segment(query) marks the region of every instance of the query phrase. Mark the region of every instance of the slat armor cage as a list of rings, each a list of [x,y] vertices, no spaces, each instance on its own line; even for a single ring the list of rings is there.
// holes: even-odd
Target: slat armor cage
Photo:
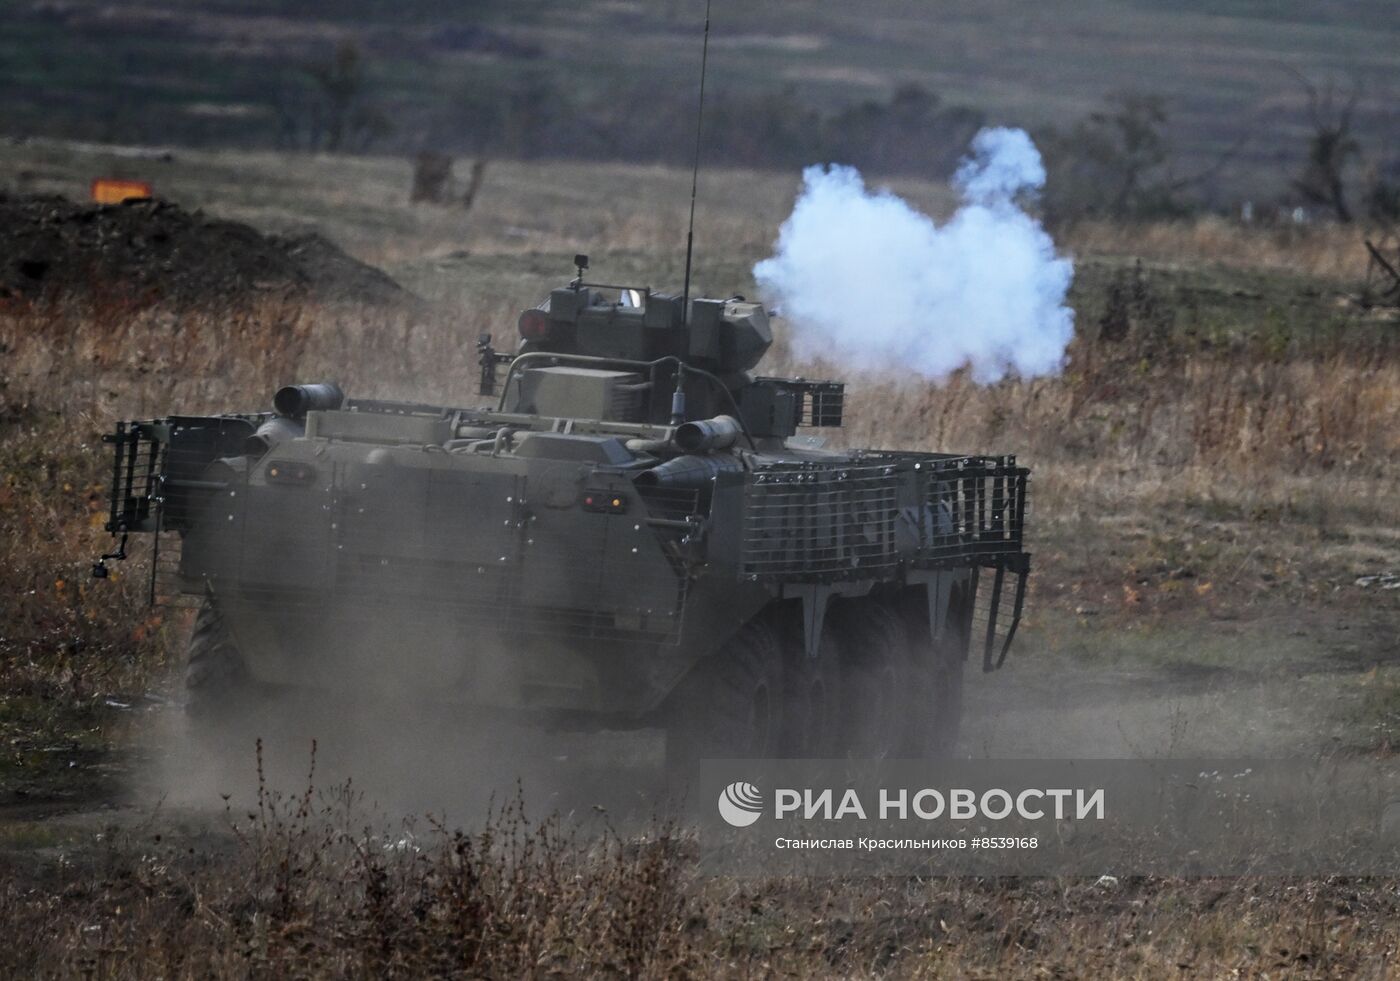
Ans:
[[[1014,456],[986,457],[871,452],[852,462],[781,463],[754,471],[747,484],[740,566],[742,575],[754,580],[793,582],[823,582],[886,576],[899,565],[919,569],[974,565],[992,567],[1020,562],[1028,469],[1016,466]]]

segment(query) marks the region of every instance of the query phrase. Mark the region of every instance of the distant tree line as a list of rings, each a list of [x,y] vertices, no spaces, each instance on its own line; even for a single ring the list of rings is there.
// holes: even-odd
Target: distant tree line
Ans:
[[[405,119],[390,110],[375,85],[366,56],[354,42],[344,42],[323,58],[293,67],[280,78],[267,99],[277,124],[276,141],[281,147],[324,152],[359,152],[374,148],[441,152],[521,159],[581,158],[688,164],[694,151],[696,116],[695,92],[689,90],[663,91],[635,84],[585,96],[563,89],[557,79],[542,73],[510,87],[466,91],[425,113],[418,112]],[[944,104],[939,96],[918,84],[899,86],[887,100],[868,100],[831,113],[820,112],[789,87],[751,95],[715,87],[707,97],[702,135],[704,160],[708,165],[786,168],[832,159],[874,171],[942,178],[949,176],[986,117],[973,107]]]
[[[281,146],[330,152],[359,152],[376,147],[415,153],[421,162],[452,154],[520,159],[599,159],[689,165],[695,147],[695,93],[689,89],[661,90],[634,84],[586,94],[565,90],[557,78],[540,72],[508,87],[472,89],[415,114],[392,113],[380,99],[365,54],[348,40],[319,60],[295,67],[276,88],[271,100]],[[788,169],[826,161],[848,163],[875,174],[947,179],[987,118],[977,108],[947,103],[922,85],[899,85],[886,99],[872,99],[824,113],[790,87],[753,94],[716,86],[708,97],[701,136],[705,165]],[[1238,147],[1230,148],[1205,167],[1183,174],[1169,136],[1169,103],[1158,95],[1128,92],[1111,95],[1102,106],[1068,127],[1044,127],[1034,134],[1047,164],[1048,180],[1042,207],[1052,223],[1097,217],[1132,220],[1176,217],[1201,209]],[[1357,217],[1400,223],[1400,155],[1367,159],[1352,126],[1361,88],[1342,93],[1332,82],[1321,87],[1296,74],[1307,103],[1309,133],[1280,201],[1346,223]]]
[[[1203,208],[1215,179],[1229,165],[1238,145],[1222,153],[1213,163],[1193,173],[1181,174],[1168,134],[1169,108],[1161,96],[1124,92],[1107,98],[1104,105],[1067,129],[1044,128],[1036,137],[1047,162],[1048,175],[1044,209],[1051,221],[1070,221],[1082,218],[1145,219],[1178,217]],[[1400,146],[1380,146],[1369,161],[1352,123],[1362,90],[1356,84],[1344,95],[1332,81],[1320,87],[1299,74],[1296,78],[1306,96],[1309,134],[1299,150],[1283,192],[1273,194],[1275,206],[1345,223],[1361,218],[1385,225],[1400,224]]]
[[[970,107],[944,104],[935,93],[914,84],[899,87],[886,101],[869,100],[835,112],[822,113],[790,87],[752,95],[715,88],[708,94],[702,127],[702,155],[707,165],[789,169],[818,161],[836,160],[881,173],[901,173],[941,179],[951,175],[970,140],[985,121],[984,113]],[[694,152],[696,113],[694,92],[658,92],[640,87],[612,91],[592,99],[568,95],[542,79],[498,99],[464,100],[452,106],[432,127],[440,142],[463,152],[528,159],[549,158],[615,159],[688,165]]]

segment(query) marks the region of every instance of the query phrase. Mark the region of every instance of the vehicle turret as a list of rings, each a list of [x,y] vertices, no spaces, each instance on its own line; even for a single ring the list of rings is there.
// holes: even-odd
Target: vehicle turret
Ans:
[[[773,342],[772,328],[765,307],[736,294],[726,299],[689,299],[643,287],[586,282],[587,256],[578,255],[578,278],[552,291],[541,305],[522,311],[517,322],[520,340],[516,355],[529,355],[523,362],[492,349],[489,335],[482,336],[482,394],[497,395],[496,366],[513,362],[499,406],[510,412],[675,424],[729,414],[744,434],[754,439],[791,437],[799,425],[839,426],[844,385],[838,383],[750,376]]]

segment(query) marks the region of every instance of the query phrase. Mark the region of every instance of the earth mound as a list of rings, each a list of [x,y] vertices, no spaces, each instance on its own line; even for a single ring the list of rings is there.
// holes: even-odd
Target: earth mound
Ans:
[[[158,199],[135,200],[116,205],[81,204],[59,196],[0,195],[0,300],[49,301],[119,296],[146,303],[209,307],[238,305],[267,295],[387,307],[413,302],[416,298],[382,271],[356,260],[316,233],[282,236],[264,234],[245,224],[210,217]]]

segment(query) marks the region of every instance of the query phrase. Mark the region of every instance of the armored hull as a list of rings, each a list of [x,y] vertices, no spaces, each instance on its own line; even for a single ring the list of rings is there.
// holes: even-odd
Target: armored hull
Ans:
[[[963,661],[972,653],[987,671],[1001,665],[1019,619],[1029,561],[1021,543],[1028,473],[1010,457],[879,451],[825,452],[797,429],[841,424],[841,384],[748,376],[770,336],[761,307],[731,300],[681,316],[669,298],[612,304],[577,282],[522,317],[523,350],[505,357],[483,337],[481,390],[496,404],[462,407],[347,399],[333,385],[291,386],[276,395],[276,412],[170,418],[119,425],[115,435],[110,531],[152,533],[166,554],[153,563],[153,596],[186,595],[204,607],[191,658],[194,701],[219,702],[227,693],[203,690],[209,677],[300,688],[388,692],[519,714],[550,725],[666,726],[682,756],[946,752],[956,734]]]

